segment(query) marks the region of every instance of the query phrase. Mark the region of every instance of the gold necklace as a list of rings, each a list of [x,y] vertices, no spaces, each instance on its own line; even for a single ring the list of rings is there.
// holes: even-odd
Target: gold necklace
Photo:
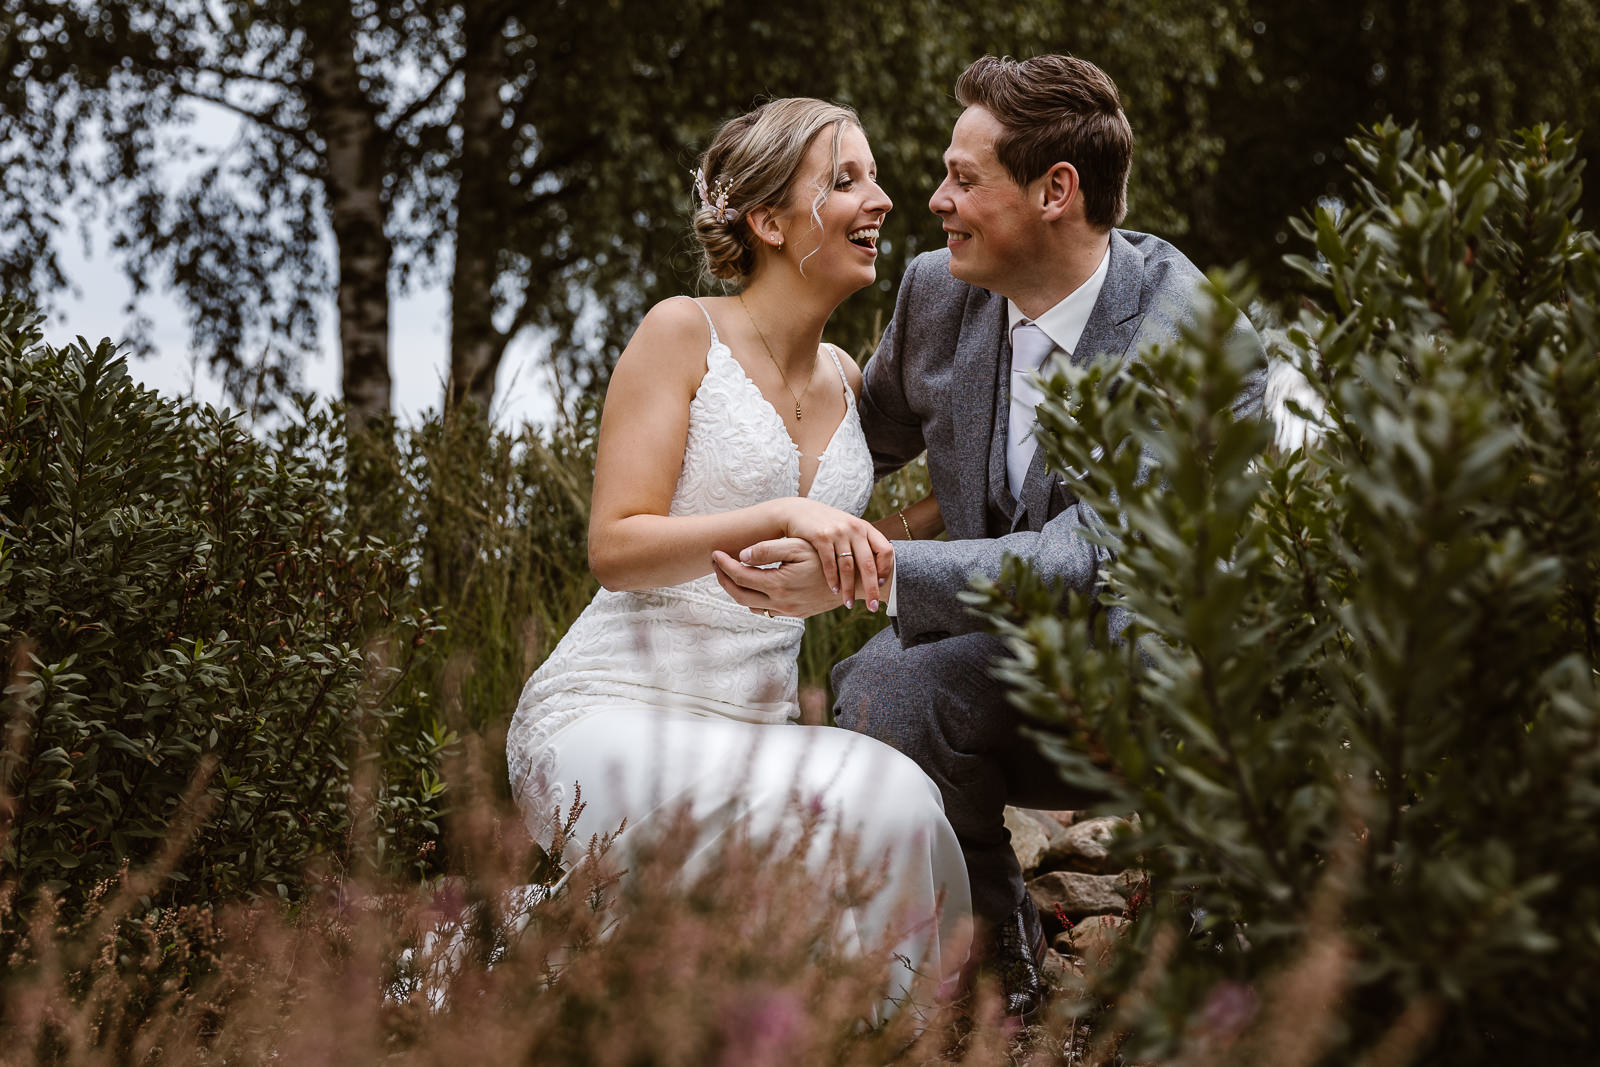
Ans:
[[[800,398],[796,395],[771,347],[743,299],[742,293],[738,293],[736,296],[753,327],[756,331],[787,390],[790,392],[795,404],[795,415],[797,422],[803,420]]]

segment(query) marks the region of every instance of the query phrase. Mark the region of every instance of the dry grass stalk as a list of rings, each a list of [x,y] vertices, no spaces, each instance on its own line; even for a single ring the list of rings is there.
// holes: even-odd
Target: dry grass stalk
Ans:
[[[1404,1067],[1415,1062],[1426,1041],[1435,1033],[1443,1012],[1440,1002],[1434,996],[1421,996],[1410,1001],[1400,1015],[1359,1063],[1357,1067]]]
[[[12,826],[16,817],[16,799],[12,791],[12,779],[18,767],[23,765],[32,735],[31,723],[35,710],[29,703],[28,697],[33,685],[27,674],[36,646],[32,641],[24,639],[12,645],[6,683],[0,705],[5,717],[5,738],[0,750],[0,851],[9,843]]]
[[[699,834],[686,820],[630,851],[625,879],[602,842],[595,842],[556,894],[515,897],[535,859],[515,811],[492,800],[479,752],[469,752],[456,772],[463,789],[457,830],[459,868],[470,873],[422,887],[383,880],[366,864],[291,911],[269,900],[210,911],[130,913],[129,889],[149,884],[150,872],[131,874],[92,903],[89,916],[69,928],[48,897],[34,912],[27,946],[4,977],[3,1042],[5,1063],[140,1064],[243,1062],[446,1064],[626,1064],[644,1055],[662,1064],[1106,1064],[1152,998],[1181,935],[1171,927],[1160,930],[1131,989],[1109,1010],[1090,1051],[1083,1053],[1080,1023],[1058,1002],[1041,1025],[1022,1030],[1002,1015],[993,981],[983,978],[964,1005],[929,1002],[927,1012],[903,1011],[884,1022],[868,1021],[887,979],[888,949],[839,950],[834,908],[873,890],[869,879],[818,879],[802,860],[805,848],[731,838],[690,865]],[[1198,1026],[1178,1064],[1311,1064],[1325,1048],[1351,961],[1337,929],[1342,892],[1335,863],[1311,913],[1305,953],[1266,991],[1260,1013],[1248,999],[1227,1025]],[[1436,1021],[1433,1005],[1412,1003],[1366,1060],[1373,1067],[1409,1063]],[[418,952],[431,932],[441,935],[434,957]],[[845,856],[833,873],[860,869]]]
[[[1127,1035],[1132,1021],[1145,1009],[1178,943],[1178,932],[1170,926],[1162,926],[1152,939],[1148,955],[1128,990],[1114,1005],[1106,1024],[1094,1041],[1084,1062],[1085,1067],[1103,1067],[1111,1058]]]
[[[801,841],[765,844],[732,836],[691,864],[700,836],[685,820],[631,850],[624,880],[600,841],[555,894],[531,901],[514,895],[535,860],[516,812],[493,801],[480,753],[469,750],[457,770],[461,810],[453,828],[463,876],[420,888],[384,880],[363,862],[291,910],[274,901],[244,903],[222,910],[133,914],[138,889],[149,887],[159,870],[135,871],[90,904],[86,917],[67,925],[49,898],[33,913],[24,966],[7,968],[0,1026],[8,1063],[362,1062],[427,1063],[632,1063],[647,1049],[655,1063],[872,1063],[941,1061],[960,1044],[956,1009],[921,990],[928,1010],[868,1021],[887,985],[889,946],[842,949],[837,940],[837,907],[870,896],[877,884],[844,852],[820,881],[803,861],[815,824],[803,828]],[[976,1001],[985,1021],[969,1033],[963,1062],[998,1062],[1010,1039],[987,990]],[[457,950],[427,979],[429,961],[416,953],[433,930]],[[185,825],[163,851],[163,862],[180,851],[193,825]]]
[[[500,739],[469,731],[447,770],[455,800],[448,867],[459,873],[421,886],[384,878],[375,862],[354,862],[292,909],[273,899],[209,909],[138,911],[172,869],[204,818],[205,773],[191,782],[182,812],[154,865],[103,886],[82,917],[68,922],[47,894],[1,980],[0,1056],[6,1063],[139,1064],[242,1062],[448,1064],[626,1064],[647,1057],[662,1064],[1107,1063],[1153,997],[1180,935],[1170,927],[1159,931],[1129,992],[1113,1005],[1087,1055],[1080,1021],[1058,1000],[1042,1024],[1022,1029],[1002,1015],[994,981],[982,978],[963,1004],[942,1003],[922,988],[922,1008],[874,1019],[891,963],[887,944],[842,951],[835,919],[843,905],[867,899],[882,882],[864,874],[845,840],[823,878],[803,861],[818,822],[803,827],[800,841],[759,843],[731,834],[707,855],[696,827],[683,818],[660,835],[630,845],[625,878],[607,840],[571,843],[586,856],[552,893],[555,871],[530,843],[517,812],[498,795],[493,769]],[[1337,929],[1348,855],[1337,856],[1310,916],[1307,954],[1275,985],[1255,1026],[1205,1034],[1181,1063],[1312,1063],[1333,1022],[1349,959]],[[1433,1024],[1428,1005],[1412,1005],[1369,1059],[1374,1067],[1405,1063]],[[357,775],[352,833],[374,836],[367,775]],[[456,705],[462,670],[446,671],[445,706]],[[0,886],[0,911],[11,908],[12,887]]]

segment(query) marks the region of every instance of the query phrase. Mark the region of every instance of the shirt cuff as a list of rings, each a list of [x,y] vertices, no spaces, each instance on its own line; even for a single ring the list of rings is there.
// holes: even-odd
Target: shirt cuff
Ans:
[[[888,592],[885,609],[887,617],[897,617],[897,602],[896,597],[897,577],[897,573],[892,572],[889,583]]]

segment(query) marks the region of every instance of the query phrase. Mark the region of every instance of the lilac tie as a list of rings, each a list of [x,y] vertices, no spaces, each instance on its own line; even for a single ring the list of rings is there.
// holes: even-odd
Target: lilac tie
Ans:
[[[1055,348],[1054,343],[1044,331],[1031,322],[1021,322],[1013,331],[1007,454],[1007,471],[1009,487],[1014,498],[1020,499],[1021,488],[1036,447],[1033,431],[1036,417],[1035,407],[1044,397],[1028,378],[1038,369]]]

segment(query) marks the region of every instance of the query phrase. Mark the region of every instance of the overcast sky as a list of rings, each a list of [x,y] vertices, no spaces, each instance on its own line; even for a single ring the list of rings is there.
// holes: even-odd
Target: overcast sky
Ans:
[[[90,248],[85,249],[75,222],[59,241],[63,268],[76,292],[59,294],[45,326],[46,341],[59,346],[82,334],[92,343],[106,336],[118,341],[128,335],[129,318],[124,312],[132,291],[111,251],[105,225],[90,223]],[[439,409],[448,365],[448,306],[442,286],[397,296],[391,303],[390,352],[394,411],[404,422],[413,423],[426,411]],[[221,406],[225,402],[219,384],[191,351],[187,312],[159,286],[142,296],[138,311],[152,321],[153,357],[129,359],[132,376],[168,396],[189,396]],[[512,345],[501,365],[494,406],[497,423],[513,427],[526,420],[548,425],[555,410],[549,378],[543,369],[544,346],[531,334]],[[323,308],[320,351],[300,367],[300,386],[330,399],[339,396],[340,365],[335,307],[329,299]],[[233,137],[239,120],[207,104],[196,108],[198,121],[187,130],[196,140],[222,147]],[[173,183],[183,181],[183,174],[174,174]]]

